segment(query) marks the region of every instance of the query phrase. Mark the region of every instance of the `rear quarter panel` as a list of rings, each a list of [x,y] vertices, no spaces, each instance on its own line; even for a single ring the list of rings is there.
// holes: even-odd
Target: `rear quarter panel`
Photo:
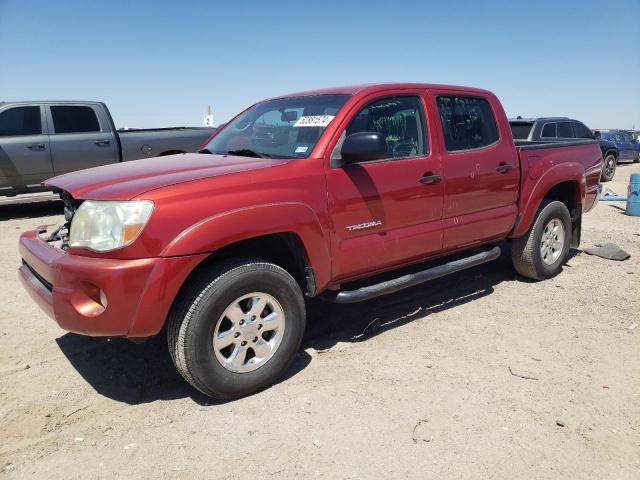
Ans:
[[[575,200],[582,204],[583,213],[589,211],[595,203],[602,167],[602,156],[599,146],[596,142],[586,142],[580,145],[570,144],[571,145],[556,144],[534,149],[518,148],[522,171],[521,180],[520,203],[520,220],[510,237],[519,237],[525,234],[530,227],[545,195],[555,186],[564,182],[575,182],[578,187]]]
[[[126,161],[158,156],[168,152],[176,152],[189,153],[196,152],[200,146],[211,134],[212,130],[207,128],[192,128],[188,129],[176,129],[141,131],[118,131],[122,150],[122,160]]]

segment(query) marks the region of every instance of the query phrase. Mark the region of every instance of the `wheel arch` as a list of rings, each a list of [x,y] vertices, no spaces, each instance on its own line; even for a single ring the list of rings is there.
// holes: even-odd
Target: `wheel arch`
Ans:
[[[168,150],[158,154],[159,157],[164,156],[180,154],[186,153],[184,151],[180,150]]]
[[[183,287],[194,277],[218,263],[231,258],[243,257],[256,258],[277,265],[289,273],[296,280],[303,293],[314,297],[316,290],[316,284],[311,264],[304,243],[297,233],[289,231],[282,232],[273,233],[252,237],[228,244],[212,252],[196,266],[183,283]]]
[[[584,169],[580,164],[564,163],[550,169],[541,176],[535,184],[527,191],[523,189],[523,201],[521,201],[522,208],[519,220],[509,237],[516,238],[525,234],[532,225],[539,211],[543,201],[548,199],[560,201],[566,205],[571,215],[574,234],[579,239],[579,232],[586,189],[586,181]]]
[[[285,268],[298,281],[305,292],[312,296],[327,286],[330,280],[331,263],[328,238],[316,214],[307,206],[301,203],[289,202],[247,207],[218,214],[202,220],[181,232],[162,252],[160,256],[177,256],[207,253],[212,260],[237,255],[255,257],[270,261]],[[308,286],[309,278],[313,281]]]

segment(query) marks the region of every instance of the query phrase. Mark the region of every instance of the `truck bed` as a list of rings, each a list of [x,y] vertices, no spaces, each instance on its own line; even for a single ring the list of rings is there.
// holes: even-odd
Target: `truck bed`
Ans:
[[[121,128],[117,130],[120,133],[126,133],[130,132],[134,133],[139,132],[150,132],[161,131],[184,130],[191,130],[189,131],[198,130],[212,132],[212,128],[208,127],[189,127],[180,126],[176,127],[170,127],[148,128]]]
[[[585,139],[584,140],[564,141],[540,141],[518,140],[514,140],[514,144],[521,150],[529,150],[551,148],[560,148],[568,146],[575,146],[589,144],[597,144],[598,142],[593,140]]]
[[[565,182],[571,182],[575,185],[580,185],[580,191],[574,191],[575,198],[585,198],[582,207],[582,212],[587,212],[594,206],[597,200],[602,168],[602,155],[596,141],[592,140],[578,140],[570,142],[548,142],[517,140],[514,142],[519,158],[521,171],[520,176],[520,187],[519,204],[520,214],[515,228],[511,236],[516,237],[523,235],[526,231],[523,226],[529,226],[536,213],[536,206],[540,204],[544,195],[548,190],[548,185],[555,185]]]
[[[126,161],[174,153],[189,152],[195,152],[204,141],[213,133],[214,129],[206,127],[177,127],[173,128],[162,128],[118,130],[117,134],[121,148],[121,160]]]

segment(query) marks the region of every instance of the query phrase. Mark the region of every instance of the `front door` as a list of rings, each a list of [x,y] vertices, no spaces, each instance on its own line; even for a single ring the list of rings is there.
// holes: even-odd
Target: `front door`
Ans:
[[[94,109],[87,105],[52,105],[48,105],[50,124],[52,126],[50,138],[54,171],[56,175],[117,162],[118,156],[115,133],[111,131],[110,125],[101,125]]]
[[[46,123],[42,107],[35,105],[24,105],[22,106],[13,106],[0,111],[0,195],[4,191],[13,190],[14,187],[37,186],[44,180],[53,176],[49,140],[45,127]]]
[[[424,100],[418,91],[400,95],[363,99],[354,110],[332,151],[327,177],[329,212],[333,225],[333,277],[340,280],[425,257],[440,250],[442,245],[441,217],[443,193],[440,162],[430,154],[427,130],[428,118],[425,114]],[[341,163],[340,148],[347,135],[367,131],[382,133],[387,143],[387,157],[381,160],[345,165]],[[424,177],[432,177],[436,180],[425,180]]]
[[[500,135],[493,108],[501,108],[495,99],[493,107],[488,99],[480,97],[461,96],[453,92],[438,92],[433,99],[439,114],[442,135],[438,137],[442,144],[438,150],[442,152],[442,159],[445,193],[443,210],[444,250],[453,250],[504,236],[513,226],[517,212],[516,203],[518,197],[519,163],[511,137]],[[509,125],[505,122],[500,126],[503,132],[508,131]]]

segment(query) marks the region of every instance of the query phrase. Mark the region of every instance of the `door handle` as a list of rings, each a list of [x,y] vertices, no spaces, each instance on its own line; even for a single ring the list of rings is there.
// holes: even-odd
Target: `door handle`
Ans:
[[[41,143],[39,144],[35,144],[27,145],[27,148],[34,151],[43,150],[45,149],[45,144]]]
[[[501,173],[506,173],[512,170],[513,168],[513,166],[512,165],[502,162],[496,167],[496,171],[500,172]]]
[[[432,185],[437,183],[441,181],[441,176],[437,175],[426,175],[417,180],[421,183],[425,185]]]
[[[96,140],[95,139],[94,144],[100,146],[108,145],[110,144],[110,140]]]

